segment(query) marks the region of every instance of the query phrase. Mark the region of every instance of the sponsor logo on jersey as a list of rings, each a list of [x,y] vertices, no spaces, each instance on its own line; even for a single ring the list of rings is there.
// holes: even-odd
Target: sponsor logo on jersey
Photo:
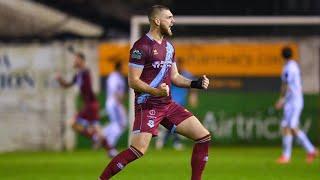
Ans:
[[[153,128],[155,126],[154,121],[154,119],[149,119],[148,123],[146,124],[151,128]]]
[[[157,69],[158,68],[162,68],[165,63],[165,61],[156,61],[152,63],[153,68]],[[172,64],[172,62],[167,62],[167,67],[170,68]]]
[[[131,56],[132,59],[141,59],[142,57],[142,53],[138,50],[133,50]]]

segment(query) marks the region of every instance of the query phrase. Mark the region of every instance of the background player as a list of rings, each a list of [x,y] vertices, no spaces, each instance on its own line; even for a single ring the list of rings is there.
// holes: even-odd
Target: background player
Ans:
[[[314,160],[317,154],[317,150],[315,148],[311,143],[304,132],[299,129],[299,124],[301,112],[303,108],[303,94],[302,89],[301,74],[299,66],[297,62],[292,59],[292,51],[290,47],[285,47],[282,51],[282,55],[285,61],[285,64],[282,73],[282,81],[280,98],[275,105],[276,109],[282,109],[284,106],[284,115],[281,124],[283,136],[283,152],[281,157],[276,162],[283,164],[290,162],[292,147],[293,135],[295,135],[298,139],[307,152],[307,156],[306,160],[309,164]]]
[[[182,88],[178,87],[173,84],[171,86],[171,94],[173,101],[184,107],[188,104],[186,103],[189,102],[189,105],[193,108],[197,106],[198,102],[198,98],[197,91],[193,89]],[[173,138],[173,145],[174,149],[178,150],[182,150],[183,148],[180,137],[177,133],[170,133],[172,132],[165,130],[161,130],[163,131],[159,133],[159,136],[156,142],[156,147],[157,149],[161,149],[168,141],[170,137],[171,134]],[[180,59],[177,59],[177,64],[178,72],[183,76],[189,79],[193,79],[194,78],[192,74],[188,71],[186,70],[184,65],[184,61]]]
[[[99,124],[99,104],[96,98],[92,89],[92,83],[89,69],[85,66],[85,57],[83,53],[79,52],[74,52],[75,56],[73,66],[77,71],[73,78],[71,82],[68,82],[59,75],[58,74],[57,79],[61,86],[65,88],[69,88],[75,84],[77,84],[80,90],[81,99],[84,103],[83,107],[77,115],[69,120],[68,124],[71,125],[74,130],[94,141],[96,144],[101,142],[105,149],[109,151],[109,156],[112,156],[112,149],[109,145],[107,141],[103,137]]]
[[[209,131],[201,124],[199,120],[183,107],[173,102],[169,92],[169,85],[172,83],[180,87],[206,89],[209,84],[209,80],[204,76],[196,81],[192,81],[181,76],[178,72],[174,59],[175,52],[171,43],[163,37],[172,35],[171,28],[174,22],[173,15],[167,7],[157,5],[152,7],[148,13],[150,28],[149,32],[137,41],[131,50],[130,57],[128,80],[129,80],[129,86],[135,90],[135,117],[131,146],[116,156],[105,169],[99,178],[103,180],[109,179],[124,168],[127,164],[141,157],[147,150],[152,137],[157,135],[159,123],[173,131],[175,130],[179,133],[195,141],[191,160],[192,172],[192,180],[201,180],[201,176],[208,158],[209,142],[211,138]]]
[[[126,128],[127,126],[127,116],[125,108],[123,104],[123,101],[125,96],[126,90],[126,86],[125,79],[122,74],[122,63],[119,61],[115,63],[115,71],[111,72],[107,80],[107,88],[106,93],[107,97],[106,102],[106,110],[109,117],[110,122],[107,126],[103,128],[103,133],[105,137],[108,141],[111,146],[115,147],[119,138]],[[114,153],[116,154],[116,150]]]

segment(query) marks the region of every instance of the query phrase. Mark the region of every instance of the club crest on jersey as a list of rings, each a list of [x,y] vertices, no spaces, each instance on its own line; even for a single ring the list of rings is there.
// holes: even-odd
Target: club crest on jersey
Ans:
[[[154,48],[153,53],[154,55],[158,55],[158,51],[155,49]]]
[[[156,111],[152,109],[152,110],[149,111],[149,113],[152,117],[153,116],[156,114]]]
[[[157,69],[158,68],[162,68],[165,63],[165,61],[156,61],[152,63],[153,68]],[[168,62],[167,65],[168,68],[170,68],[172,64],[172,62]]]
[[[133,50],[131,56],[132,59],[141,59],[142,57],[142,53],[138,50]]]

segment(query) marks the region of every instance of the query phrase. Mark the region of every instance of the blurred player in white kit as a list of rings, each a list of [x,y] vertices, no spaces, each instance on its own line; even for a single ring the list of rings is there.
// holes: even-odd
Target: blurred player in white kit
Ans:
[[[306,135],[299,127],[300,116],[303,108],[303,96],[302,87],[301,74],[299,66],[297,62],[292,59],[292,51],[290,47],[286,47],[282,49],[282,56],[285,60],[285,64],[282,71],[282,82],[280,98],[275,105],[276,109],[283,109],[283,118],[281,124],[283,136],[282,143],[283,141],[283,151],[281,157],[277,161],[278,163],[283,164],[289,163],[291,158],[292,146],[293,136],[297,137],[301,144],[307,152],[306,163],[312,163],[318,154],[318,152],[310,141]]]
[[[121,73],[122,69],[122,65],[120,61],[115,63],[115,70],[109,74],[109,76],[106,83],[107,86],[106,91],[106,110],[109,117],[110,122],[107,126],[103,128],[103,133],[105,137],[108,141],[112,147],[115,147],[119,138],[127,127],[127,116],[125,108],[123,104],[123,100],[125,96],[126,90],[126,86],[125,79]],[[116,153],[118,152],[113,152]]]

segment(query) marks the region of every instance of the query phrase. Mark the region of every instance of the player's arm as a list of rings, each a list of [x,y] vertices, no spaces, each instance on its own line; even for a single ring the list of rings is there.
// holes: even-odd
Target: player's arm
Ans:
[[[280,109],[284,106],[285,100],[285,94],[287,90],[288,86],[286,82],[282,82],[280,90],[280,94],[279,98],[276,103],[275,106],[275,108],[279,110]]]
[[[154,96],[168,96],[169,94],[169,89],[168,85],[164,84],[164,83],[159,86],[158,88],[154,88],[150,86],[146,83],[141,80],[140,77],[142,73],[143,69],[144,68],[134,67],[130,65],[129,64],[128,79],[128,83],[131,88],[138,92],[141,92],[150,94]]]
[[[287,91],[288,86],[286,82],[282,82],[280,92],[280,98],[284,98],[285,96],[285,94]]]
[[[177,69],[177,67],[176,63],[173,63],[171,69],[171,82],[178,87],[187,88],[189,88],[191,85],[191,81],[193,80],[191,80],[187,78],[186,78],[180,74],[179,73]]]
[[[278,110],[283,108],[285,101],[285,95],[288,89],[288,82],[290,82],[294,76],[293,77],[293,72],[289,70],[286,70],[283,74],[281,78],[282,80],[281,86],[280,89],[280,94],[279,98],[276,103],[275,106],[276,110],[277,108]]]
[[[287,91],[288,86],[286,82],[282,82],[281,85],[280,89],[280,93],[279,100],[283,101],[285,97],[285,95]]]
[[[56,78],[56,79],[60,85],[61,86],[64,88],[68,88],[72,86],[74,83],[74,81],[69,82],[62,78],[61,75],[57,75]]]
[[[197,80],[193,81],[187,78],[186,78],[180,74],[179,73],[177,69],[176,63],[174,63],[172,64],[171,73],[171,80],[173,84],[179,87],[186,88],[192,88],[203,89],[207,89],[209,84],[209,80],[205,75],[201,77]]]

